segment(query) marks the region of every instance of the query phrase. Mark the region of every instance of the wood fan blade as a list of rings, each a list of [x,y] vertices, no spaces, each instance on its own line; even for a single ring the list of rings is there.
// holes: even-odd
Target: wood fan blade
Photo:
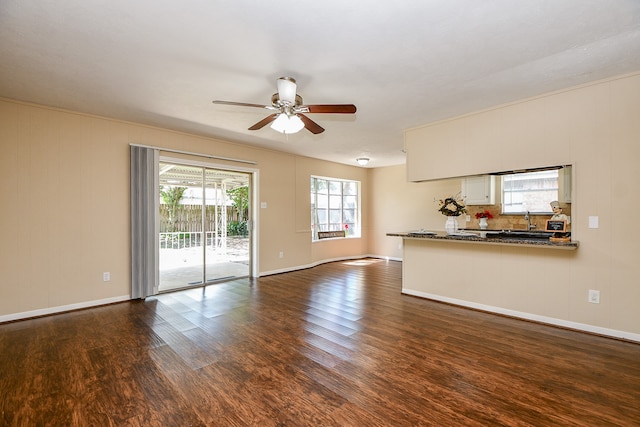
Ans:
[[[216,104],[226,105],[239,106],[253,107],[270,109],[273,106],[269,106],[258,104],[246,103],[227,101],[218,100],[214,100],[213,103]]]
[[[300,119],[301,119],[305,126],[305,128],[314,134],[318,134],[323,132],[325,128],[323,128],[315,122],[306,116],[302,114],[297,114]]]
[[[274,114],[269,116],[258,122],[252,126],[247,129],[249,130],[257,130],[262,128],[268,124],[272,123],[277,118],[278,114]]]
[[[326,113],[349,114],[355,114],[357,109],[355,105],[351,104],[327,104],[325,105],[312,105],[302,106],[307,108],[309,113]]]

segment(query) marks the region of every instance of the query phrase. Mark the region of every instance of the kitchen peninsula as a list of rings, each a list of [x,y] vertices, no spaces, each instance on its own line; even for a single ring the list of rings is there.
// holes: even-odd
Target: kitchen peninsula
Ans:
[[[462,231],[458,233],[448,234],[441,232],[417,231],[403,232],[387,233],[387,236],[401,237],[404,239],[413,239],[453,243],[469,243],[495,245],[515,245],[523,247],[534,247],[554,249],[572,250],[576,250],[580,244],[576,241],[562,242],[554,242],[549,239],[550,236],[544,233],[523,233],[507,231]]]
[[[410,295],[505,315],[553,324],[560,324],[571,327],[576,325],[557,321],[565,315],[562,298],[539,300],[554,290],[561,289],[569,282],[578,254],[579,242],[552,242],[541,233],[538,238],[529,238],[496,230],[483,232],[466,230],[450,235],[442,231],[433,232],[420,230],[412,232],[390,232],[386,236],[402,238],[403,262],[402,293]]]

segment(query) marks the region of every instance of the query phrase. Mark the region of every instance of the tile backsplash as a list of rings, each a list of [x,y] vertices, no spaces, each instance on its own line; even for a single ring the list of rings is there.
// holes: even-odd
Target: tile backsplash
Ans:
[[[493,230],[511,229],[516,230],[527,230],[527,221],[522,214],[501,214],[501,204],[481,206],[467,206],[467,215],[469,215],[471,220],[465,224],[465,228],[472,229],[479,229],[479,219],[475,219],[475,214],[487,210],[492,214],[493,218],[488,220],[488,229]],[[544,230],[545,225],[547,220],[551,218],[552,214],[530,214],[530,220],[532,225],[536,225],[535,230]],[[564,213],[571,218],[571,203],[560,203]],[[566,229],[570,230],[571,226],[569,223]]]

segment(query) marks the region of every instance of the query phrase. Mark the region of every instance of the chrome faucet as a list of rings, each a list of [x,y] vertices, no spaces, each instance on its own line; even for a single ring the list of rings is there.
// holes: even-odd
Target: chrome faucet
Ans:
[[[527,210],[524,218],[527,222],[527,230],[529,231],[536,228],[536,226],[535,224],[531,224],[530,214]]]

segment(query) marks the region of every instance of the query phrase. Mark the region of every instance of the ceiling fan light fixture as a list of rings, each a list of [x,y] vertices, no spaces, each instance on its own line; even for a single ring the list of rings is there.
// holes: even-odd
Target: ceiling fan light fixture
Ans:
[[[362,158],[357,158],[356,161],[360,166],[364,166],[367,165],[370,159],[369,158],[361,157]]]
[[[287,134],[297,133],[304,128],[304,124],[300,118],[296,115],[289,116],[285,113],[281,113],[271,125],[270,127],[275,130],[282,133]]]
[[[322,133],[326,130],[305,114],[308,113],[343,114],[355,114],[357,109],[354,104],[330,104],[304,105],[302,97],[296,93],[297,86],[295,79],[288,77],[280,77],[277,81],[278,92],[271,96],[271,105],[265,105],[218,100],[213,100],[214,104],[243,106],[248,107],[263,108],[273,112],[247,129],[251,131],[259,130],[268,125],[278,132],[288,134],[295,133],[305,128],[314,135]]]
[[[287,103],[290,105],[295,105],[296,97],[296,89],[297,87],[295,79],[288,77],[280,77],[277,81],[277,86],[279,98],[281,102]]]

